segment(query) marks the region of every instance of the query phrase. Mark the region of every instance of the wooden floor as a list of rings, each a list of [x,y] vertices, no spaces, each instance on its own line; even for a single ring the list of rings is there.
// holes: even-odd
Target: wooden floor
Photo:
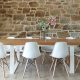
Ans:
[[[35,67],[32,65],[28,68],[26,70],[24,78],[22,78],[22,76],[25,64],[26,60],[22,63],[20,64],[19,65],[14,75],[9,75],[9,72],[6,66],[5,65],[6,72],[6,76],[5,80],[80,80],[80,69],[78,68],[74,75],[72,74],[70,74],[70,77],[68,77],[65,70],[63,65],[59,63],[57,64],[56,71],[53,79],[52,76],[52,71],[49,71],[49,70],[51,63],[51,57],[46,56],[46,58],[44,64],[41,64],[41,57],[38,58],[37,61],[39,69],[40,77],[41,78],[38,78]],[[4,80],[3,77],[2,70],[0,67],[0,80]]]

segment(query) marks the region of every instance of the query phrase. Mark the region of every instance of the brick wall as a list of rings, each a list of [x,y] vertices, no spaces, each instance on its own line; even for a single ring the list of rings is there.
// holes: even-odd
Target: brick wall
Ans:
[[[37,29],[37,23],[39,19],[43,19],[47,20],[50,16],[55,16],[57,21],[55,27],[53,26],[51,26],[46,34],[47,36],[56,37],[58,36],[59,37],[73,36],[74,37],[80,37],[80,8],[80,0],[0,0],[0,38],[6,38],[6,37],[11,35],[17,37],[23,37],[30,36],[37,37],[41,36],[41,31]]]

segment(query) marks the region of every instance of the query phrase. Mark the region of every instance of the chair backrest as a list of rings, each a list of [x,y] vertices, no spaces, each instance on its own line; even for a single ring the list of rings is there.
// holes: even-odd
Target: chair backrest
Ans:
[[[51,54],[52,57],[57,58],[65,58],[68,54],[68,46],[66,42],[56,42],[54,46],[54,48]]]
[[[35,42],[27,42],[24,47],[23,55],[22,56],[26,58],[30,58],[31,59],[39,57],[41,55],[38,44]]]
[[[0,42],[0,58],[5,58],[6,57],[6,53],[3,43]]]
[[[16,52],[18,51],[19,52],[23,52],[24,45],[15,45],[14,48]]]

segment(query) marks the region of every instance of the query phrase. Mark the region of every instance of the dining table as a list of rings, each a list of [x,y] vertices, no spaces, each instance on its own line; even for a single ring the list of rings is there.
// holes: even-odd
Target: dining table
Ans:
[[[75,72],[75,63],[74,50],[75,46],[80,45],[80,39],[70,39],[60,38],[46,39],[32,39],[20,38],[16,38],[14,39],[0,39],[0,42],[3,42],[4,45],[10,45],[10,64],[9,65],[10,69],[9,70],[10,74],[14,74],[19,64],[20,63],[16,60],[15,59],[14,48],[15,44],[16,46],[19,45],[17,46],[21,45],[25,45],[26,42],[36,42],[40,45],[39,46],[49,45],[53,45],[57,42],[67,42],[68,46],[69,44],[70,52],[70,62],[69,69],[69,73],[74,74]],[[20,54],[18,52],[18,58],[20,58]],[[57,55],[58,55],[58,54],[57,53]]]

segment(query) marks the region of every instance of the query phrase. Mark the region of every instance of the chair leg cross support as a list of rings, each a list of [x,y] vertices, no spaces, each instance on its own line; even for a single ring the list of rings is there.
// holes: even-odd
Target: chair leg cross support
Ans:
[[[37,72],[38,77],[40,77],[38,68],[36,59],[33,59],[33,61],[31,63],[30,59],[27,59],[26,63],[23,74],[23,79],[25,74],[26,68],[28,68],[28,63],[30,63],[29,67],[31,64],[33,65],[35,65]],[[34,64],[33,63],[34,61],[36,63]]]
[[[56,60],[53,60],[51,65],[50,70],[51,71],[53,64],[54,62],[53,74],[53,78],[54,76],[54,75],[57,63],[58,59],[54,59]],[[63,64],[67,73],[67,74],[69,78],[69,73],[67,67],[64,59],[62,60],[63,62]]]
[[[6,58],[2,58],[4,59],[0,59],[1,63],[1,65],[0,66],[1,66],[3,70],[3,74],[4,80],[5,80],[5,72],[4,65],[5,63],[8,67],[9,69],[9,66],[8,66]]]
[[[75,70],[76,71],[80,63],[80,59],[79,57]]]

